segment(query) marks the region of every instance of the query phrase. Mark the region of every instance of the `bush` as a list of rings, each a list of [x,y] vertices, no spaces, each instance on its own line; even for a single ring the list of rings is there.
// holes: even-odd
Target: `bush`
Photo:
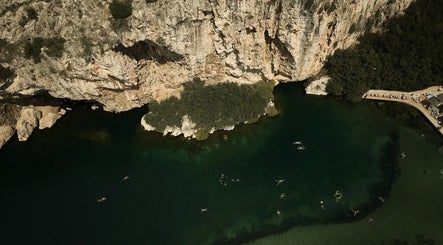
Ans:
[[[25,58],[33,58],[34,62],[38,63],[39,61],[40,63],[40,57],[41,49],[43,46],[43,38],[38,37],[36,38],[35,38],[31,41],[26,42],[24,48]]]
[[[31,20],[36,20],[38,19],[38,15],[34,8],[29,7],[25,9],[26,13],[26,15],[24,16],[22,16],[22,18],[19,23],[19,25],[23,27]]]
[[[304,6],[305,10],[310,11],[314,4],[314,0],[305,0]]]
[[[109,8],[114,19],[125,19],[131,15],[132,13],[132,0],[123,0],[121,1],[117,0],[113,0],[111,4],[110,3]]]
[[[38,63],[41,59],[40,55],[41,53],[41,49],[44,47],[48,48],[47,49],[46,53],[48,56],[55,57],[61,57],[63,53],[64,47],[65,39],[61,37],[49,38],[45,39],[40,37],[36,37],[31,41],[26,42],[24,48],[25,58],[33,58],[34,62]]]
[[[36,20],[38,19],[38,15],[35,9],[31,7],[29,7],[25,9],[27,16],[30,20]]]
[[[82,36],[81,41],[81,43],[83,47],[83,53],[85,57],[87,60],[91,58],[92,54],[93,42],[88,37],[84,36]]]
[[[6,68],[1,65],[0,66],[0,81],[5,81],[9,78],[13,76],[14,74],[10,69]]]
[[[46,53],[48,56],[55,57],[61,57],[63,53],[64,48],[64,44],[66,41],[64,38],[60,37],[54,37],[56,38],[52,38],[44,39],[44,45],[47,49]]]

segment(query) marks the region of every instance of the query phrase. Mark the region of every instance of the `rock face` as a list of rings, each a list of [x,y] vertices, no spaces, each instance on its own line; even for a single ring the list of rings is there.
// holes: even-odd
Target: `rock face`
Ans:
[[[36,110],[33,108],[28,108],[24,107],[26,108],[22,108],[19,120],[17,121],[16,128],[19,141],[26,141],[28,138],[32,133],[32,132],[38,125],[39,120],[42,116],[41,112]]]
[[[326,76],[324,76],[312,81],[305,87],[306,94],[317,95],[327,95],[326,87],[330,77]]]
[[[0,147],[3,146],[16,132],[19,141],[26,141],[32,133],[35,128],[38,127],[42,129],[51,127],[61,116],[65,114],[65,110],[58,107],[50,106],[22,106],[6,104],[8,105],[3,105],[0,111]]]
[[[15,131],[13,127],[4,125],[1,125],[0,128],[0,148],[14,135]]]
[[[0,104],[0,148],[14,135],[15,131],[15,126],[17,119],[18,116],[19,118],[21,108],[18,106],[13,105],[9,104]]]
[[[327,57],[337,49],[350,47],[363,32],[377,29],[385,19],[401,13],[413,0],[210,0],[206,1],[188,0],[132,0],[132,16],[124,20],[115,21],[108,7],[112,0],[83,1],[73,0],[48,1],[11,0],[2,2],[0,9],[0,65],[12,71],[14,75],[5,80],[0,80],[0,102],[38,94],[44,92],[56,98],[95,101],[103,105],[103,110],[119,112],[142,106],[153,100],[162,100],[172,96],[179,96],[184,83],[198,77],[210,84],[225,82],[252,83],[262,80],[278,82],[301,81],[318,73]],[[21,120],[17,126],[22,140],[30,129],[36,126],[36,120]],[[25,110],[22,115],[37,118],[38,114]]]
[[[213,83],[224,82],[253,83],[260,80],[271,80],[283,82],[303,80],[319,72],[326,57],[339,48],[345,48],[355,43],[357,37],[368,29],[375,28],[388,17],[400,14],[413,0],[248,0],[170,1],[160,0],[154,1],[132,0],[133,13],[126,21],[126,26],[120,27],[114,21],[108,7],[111,0],[91,1],[64,0],[60,1],[34,1],[14,0],[2,4],[0,14],[0,39],[7,43],[2,50],[0,61],[3,66],[12,70],[15,75],[10,83],[3,84],[1,96],[10,95],[31,95],[44,91],[55,97],[76,100],[94,100],[104,105],[104,109],[110,111],[123,111],[142,106],[152,100],[161,100],[180,93],[183,83],[197,77]],[[46,46],[41,47],[41,63],[36,63],[31,59],[24,57],[23,48],[26,42],[31,42],[35,37],[52,38],[65,38],[64,48],[58,56],[51,55],[51,50]],[[28,15],[30,7],[36,11],[37,17]],[[134,57],[134,54],[146,52],[145,56]]]

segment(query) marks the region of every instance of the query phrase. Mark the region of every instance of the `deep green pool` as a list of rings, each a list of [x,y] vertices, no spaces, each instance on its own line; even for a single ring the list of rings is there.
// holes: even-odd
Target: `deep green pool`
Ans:
[[[409,121],[405,118],[400,125],[398,118],[408,108],[396,107],[397,113],[388,114],[386,108],[370,101],[351,105],[334,98],[309,96],[304,95],[302,85],[279,85],[275,91],[277,107],[281,110],[281,115],[271,119],[264,119],[256,124],[238,127],[234,131],[217,133],[204,142],[168,137],[142,131],[139,122],[146,108],[119,114],[91,111],[79,106],[65,116],[51,129],[35,132],[28,142],[11,141],[0,152],[0,208],[2,213],[0,244],[189,244],[238,243],[283,230],[296,225],[349,221],[353,219],[350,209],[359,209],[364,213],[378,207],[376,199],[380,195],[388,196],[388,190],[380,190],[392,172],[386,172],[383,163],[388,159],[395,162],[399,157],[395,139],[397,130]],[[303,141],[306,150],[298,150],[292,141]],[[332,197],[337,189],[344,195],[338,202]],[[109,197],[106,203],[98,203],[97,199],[103,196]],[[122,181],[123,176],[130,176],[130,180]],[[320,201],[324,201],[325,207],[321,208]],[[201,208],[207,208],[208,212],[201,212]],[[284,179],[278,186],[275,181]],[[435,138],[436,145],[442,140]],[[426,124],[420,126],[429,130]]]

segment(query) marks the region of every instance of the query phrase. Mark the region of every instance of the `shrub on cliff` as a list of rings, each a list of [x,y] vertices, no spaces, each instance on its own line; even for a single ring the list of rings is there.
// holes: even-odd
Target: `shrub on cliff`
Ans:
[[[24,53],[26,58],[33,58],[34,62],[40,62],[40,57],[41,49],[43,46],[43,38],[38,37],[36,38],[35,38],[31,41],[26,42],[24,48]]]
[[[19,26],[24,26],[31,20],[38,20],[38,15],[35,9],[31,7],[28,7],[25,9],[26,15],[22,16],[22,18],[19,23],[21,25]]]
[[[36,37],[31,41],[26,42],[24,46],[24,50],[25,58],[33,58],[34,62],[38,63],[41,59],[40,55],[43,47],[47,47],[45,52],[48,56],[55,57],[61,57],[63,53],[64,48],[64,44],[66,41],[65,39],[61,37],[47,38]]]
[[[305,0],[304,5],[305,10],[310,11],[314,4],[314,0]]]
[[[53,37],[55,38],[50,38],[44,39],[44,45],[47,49],[45,53],[49,56],[54,57],[61,57],[63,53],[64,49],[64,44],[66,41],[64,38],[60,37]]]
[[[117,0],[113,0],[111,4],[110,3],[109,8],[114,19],[125,19],[131,15],[132,13],[132,0],[121,0],[123,1]]]
[[[15,74],[8,68],[6,68],[1,65],[0,66],[0,82],[4,82],[5,81],[9,78],[10,78]]]
[[[35,9],[31,7],[29,7],[25,9],[27,17],[31,20],[36,20],[38,19],[38,15]]]

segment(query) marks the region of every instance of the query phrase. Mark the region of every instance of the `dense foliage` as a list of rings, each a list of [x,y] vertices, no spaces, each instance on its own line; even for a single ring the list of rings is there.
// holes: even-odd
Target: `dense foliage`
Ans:
[[[167,125],[172,126],[181,126],[181,120],[184,115],[188,115],[193,122],[197,124],[197,128],[205,130],[209,130],[214,127],[220,129],[226,126],[236,124],[242,122],[256,120],[260,115],[264,114],[267,104],[273,97],[272,92],[273,88],[273,84],[261,82],[251,85],[238,85],[234,83],[224,83],[215,85],[205,86],[203,81],[197,79],[184,85],[184,90],[181,94],[181,98],[172,97],[159,103],[153,102],[149,104],[150,113],[145,116],[146,122],[155,127],[159,131],[163,131]]]
[[[114,19],[125,19],[131,15],[132,13],[132,0],[121,0],[123,1],[117,0],[113,0],[111,4],[110,3],[109,8]]]
[[[368,34],[362,37],[359,44],[352,48],[345,50],[338,50],[333,56],[329,57],[326,68],[333,81],[326,88],[333,94],[341,93],[346,99],[353,101],[360,99],[363,93],[369,89],[387,89],[407,91],[417,90],[430,86],[443,84],[443,63],[441,59],[443,55],[443,1],[417,0],[407,10],[405,16],[395,17],[386,24],[386,32],[379,34]]]

